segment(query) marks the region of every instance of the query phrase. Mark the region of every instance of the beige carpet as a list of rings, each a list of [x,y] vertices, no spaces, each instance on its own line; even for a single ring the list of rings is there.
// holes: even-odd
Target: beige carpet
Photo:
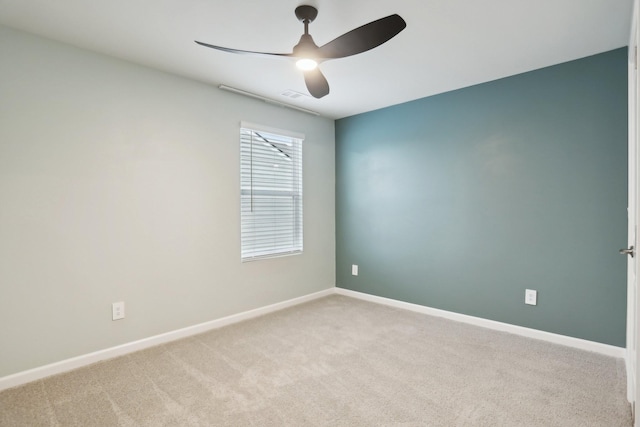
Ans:
[[[210,426],[225,425],[248,426],[343,426],[372,425],[437,426],[631,426],[630,407],[625,398],[625,375],[621,360],[339,296],[331,296],[276,313],[18,387],[0,393],[0,426]]]

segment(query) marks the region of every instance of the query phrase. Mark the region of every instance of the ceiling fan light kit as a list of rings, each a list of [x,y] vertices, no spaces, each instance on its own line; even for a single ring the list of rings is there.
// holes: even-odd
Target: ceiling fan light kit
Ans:
[[[218,46],[196,41],[199,45],[231,53],[294,59],[296,60],[296,66],[303,71],[305,83],[310,94],[316,98],[322,98],[330,92],[328,83],[318,66],[320,62],[332,59],[336,59],[355,55],[372,49],[388,41],[399,33],[406,27],[406,23],[400,16],[396,14],[385,17],[361,26],[342,35],[322,46],[317,46],[308,30],[309,24],[314,21],[318,13],[316,7],[305,5],[295,8],[295,15],[304,25],[304,33],[296,46],[294,46],[291,53],[271,53],[240,50]]]
[[[314,69],[318,66],[318,64],[314,59],[306,58],[301,58],[303,59],[299,59],[296,63],[296,66],[300,69],[304,71],[310,71]]]

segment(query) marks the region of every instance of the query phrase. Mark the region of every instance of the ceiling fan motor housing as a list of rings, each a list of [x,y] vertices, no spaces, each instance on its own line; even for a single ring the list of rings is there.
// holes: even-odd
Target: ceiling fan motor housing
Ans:
[[[314,58],[318,47],[315,43],[311,35],[307,34],[303,34],[300,39],[297,45],[294,47],[292,52],[294,57]]]

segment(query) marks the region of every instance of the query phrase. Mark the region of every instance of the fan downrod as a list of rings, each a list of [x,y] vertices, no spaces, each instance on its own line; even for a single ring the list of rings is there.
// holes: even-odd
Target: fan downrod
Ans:
[[[300,5],[295,10],[295,14],[298,20],[306,24],[313,22],[317,16],[318,12],[316,8],[312,6],[306,5]]]

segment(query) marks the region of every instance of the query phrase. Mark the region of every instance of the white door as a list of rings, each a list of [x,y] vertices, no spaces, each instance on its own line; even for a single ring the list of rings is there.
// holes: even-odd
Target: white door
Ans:
[[[628,153],[628,230],[627,249],[620,252],[629,254],[627,265],[627,337],[626,341],[627,353],[628,398],[630,402],[635,402],[636,378],[636,368],[638,360],[636,348],[638,340],[638,323],[637,314],[638,304],[636,256],[637,248],[637,216],[638,212],[637,199],[637,154],[635,110],[636,102],[636,90],[635,49],[630,44],[629,53],[629,130]]]
[[[637,228],[639,211],[638,202],[640,201],[638,179],[638,117],[639,107],[638,102],[640,98],[638,94],[639,85],[638,80],[638,41],[639,37],[638,18],[640,11],[639,0],[634,0],[634,6],[629,47],[629,98],[628,102],[629,118],[629,143],[628,190],[629,194],[628,207],[628,249],[637,249]],[[638,282],[637,278],[638,264],[638,256],[628,256],[627,338],[627,363],[628,397],[633,406],[634,416],[640,407],[637,403],[637,386],[640,382],[640,374],[637,368],[640,364],[640,354],[637,350],[637,345],[640,340],[640,325],[638,317],[638,309],[640,305],[640,296],[638,292]],[[640,426],[637,418],[633,424]]]

